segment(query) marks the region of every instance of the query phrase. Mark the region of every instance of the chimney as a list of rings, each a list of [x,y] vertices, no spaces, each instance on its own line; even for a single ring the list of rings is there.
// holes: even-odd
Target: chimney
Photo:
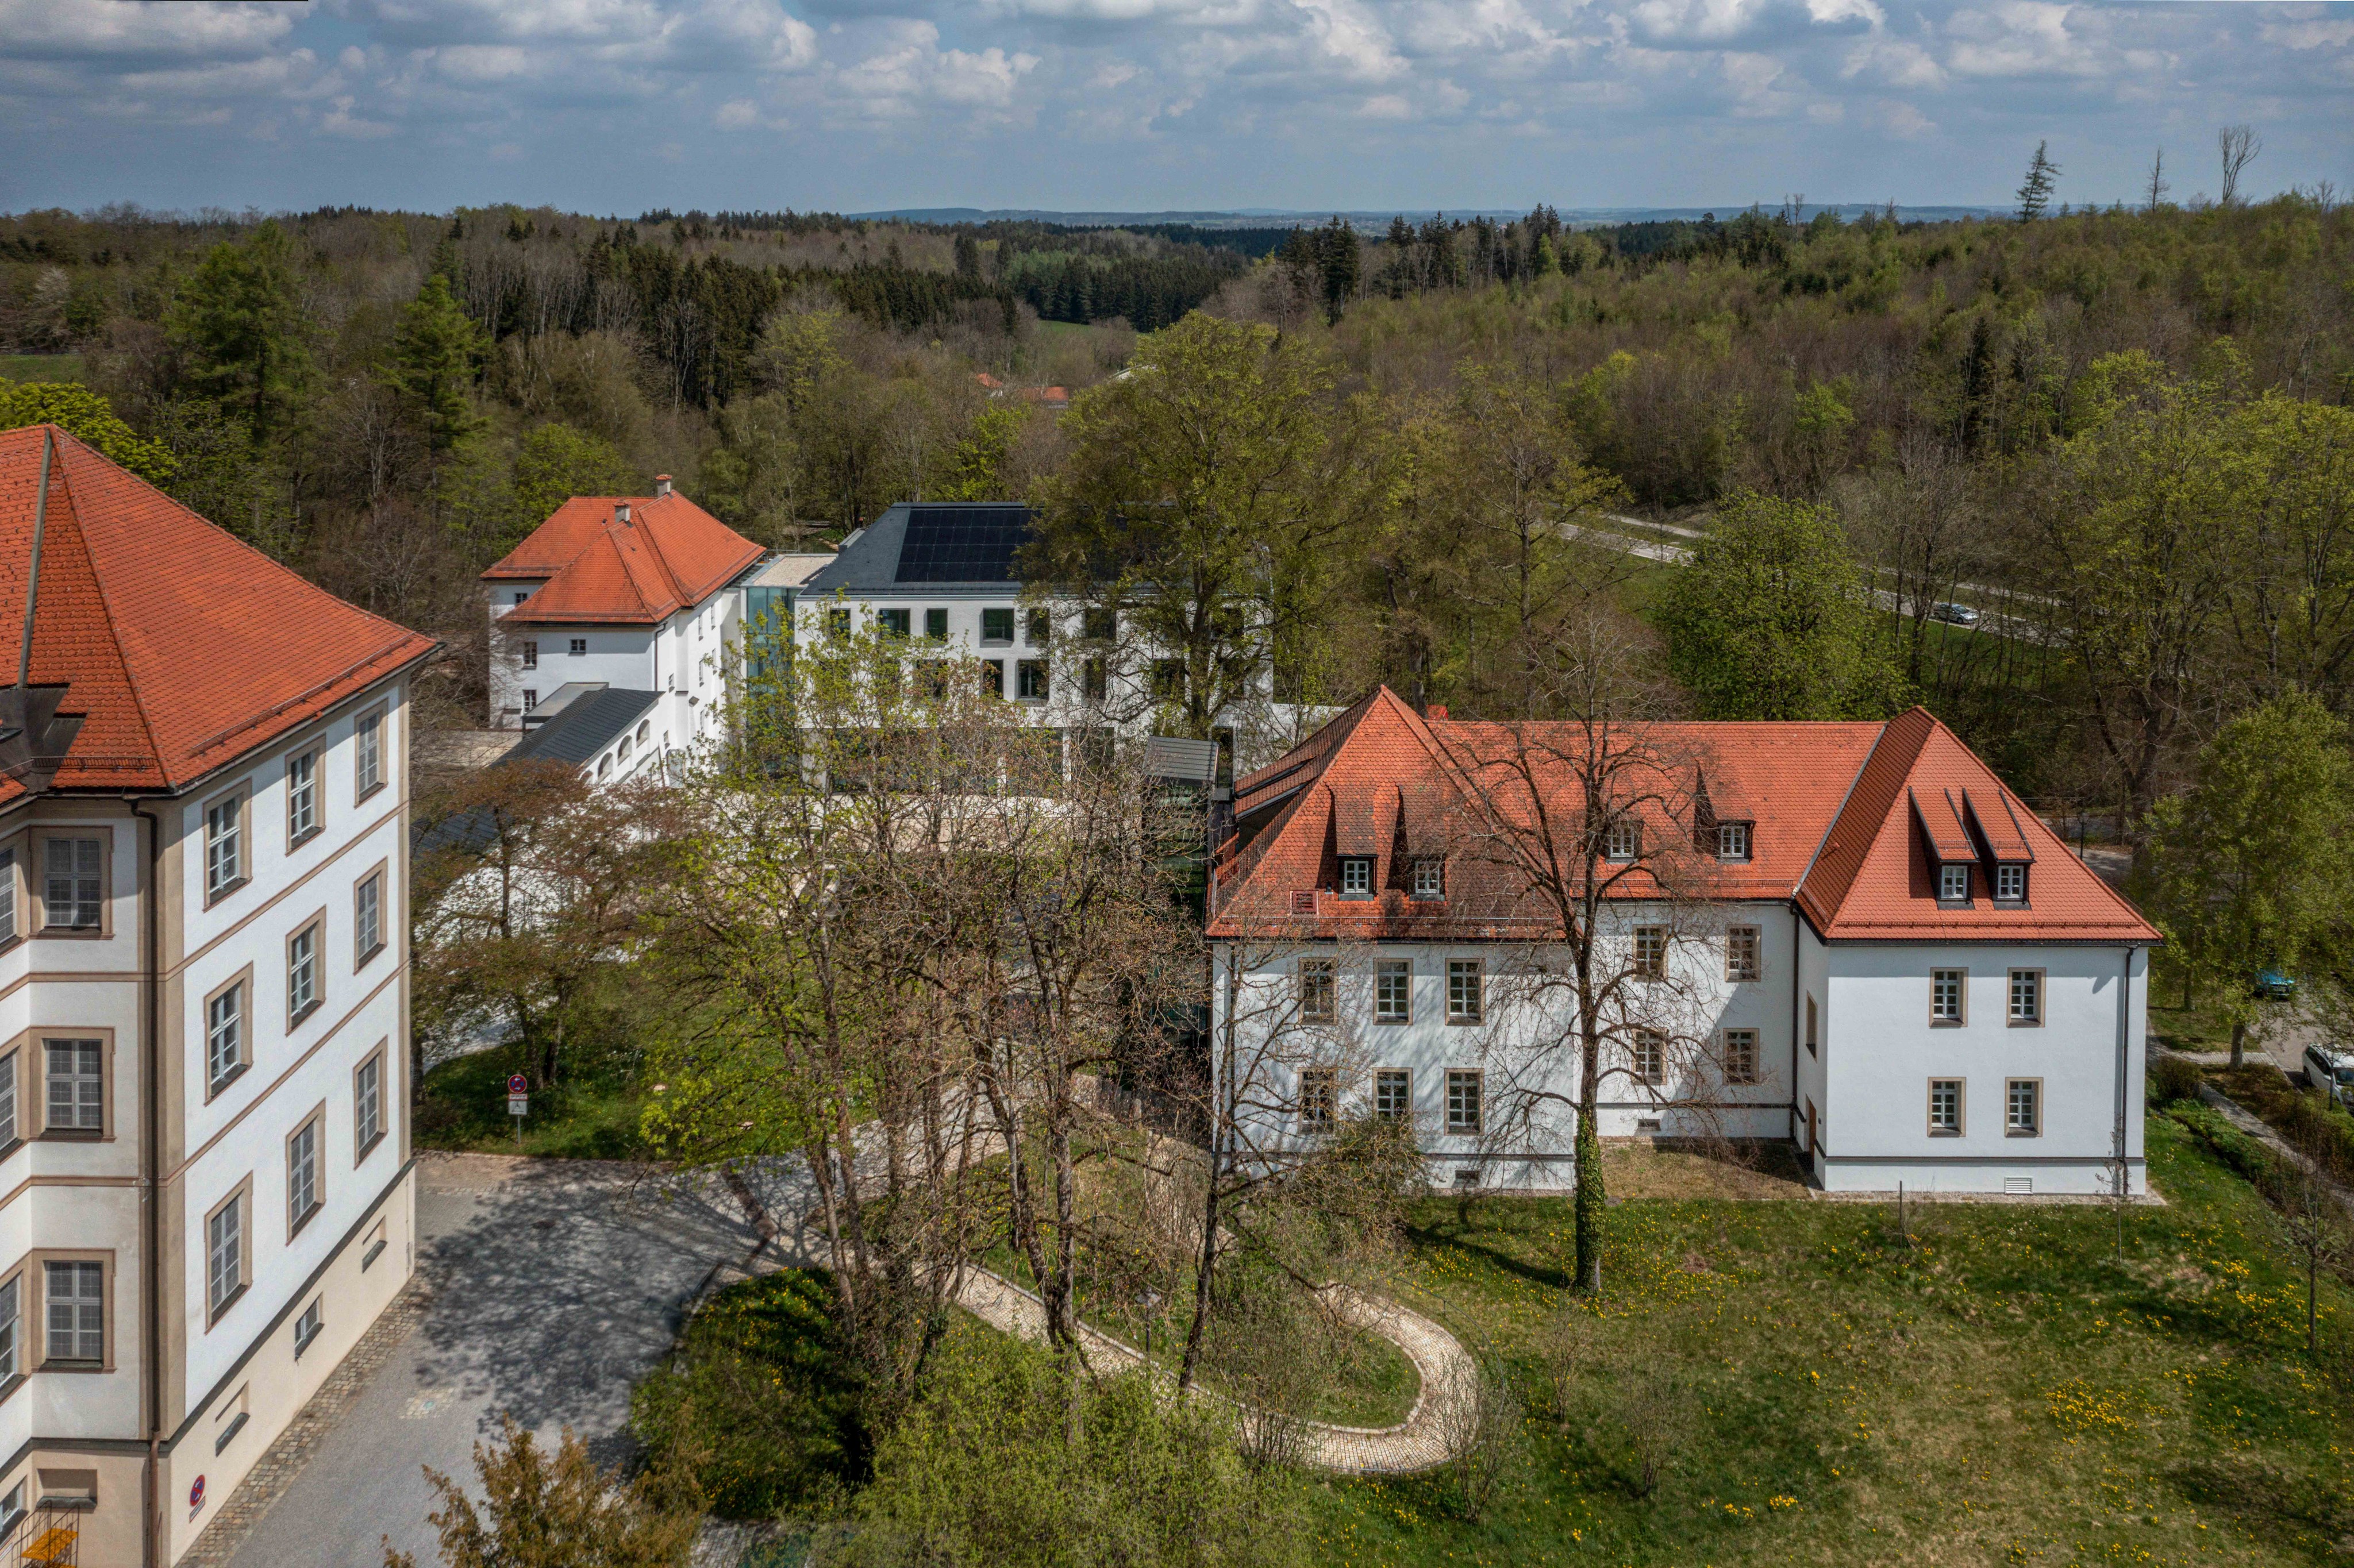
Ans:
[[[614,506],[613,518],[614,523],[619,525],[627,525],[631,520],[631,508],[627,502],[617,502]]]
[[[666,474],[658,474],[655,478],[655,499],[668,498],[672,493],[672,478]]]
[[[1447,721],[1448,717],[1448,707],[1445,705],[1430,705],[1426,711],[1426,718],[1429,720]]]

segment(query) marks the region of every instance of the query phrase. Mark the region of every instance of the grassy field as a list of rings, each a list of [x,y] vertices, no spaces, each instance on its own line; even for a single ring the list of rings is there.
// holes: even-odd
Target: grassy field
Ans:
[[[55,355],[0,355],[0,379],[20,382],[79,382],[85,379],[84,362],[79,354]]]
[[[1468,1523],[1448,1478],[1321,1486],[1321,1551],[1333,1564],[1612,1563],[2292,1563],[2342,1560],[2338,1542],[2354,1531],[2354,1434],[2344,1396],[2302,1352],[2302,1288],[2269,1242],[2272,1219],[2259,1198],[2174,1121],[2152,1116],[2148,1155],[2167,1206],[2129,1212],[2124,1264],[2115,1261],[2115,1212],[2101,1206],[1915,1205],[1907,1239],[1884,1204],[1632,1199],[1611,1211],[1606,1299],[1589,1311],[1562,1291],[1567,1206],[1550,1201],[1431,1202],[1418,1210],[1398,1293],[1519,1377],[1529,1395],[1524,1454],[1494,1507]],[[1655,1489],[1643,1496],[1631,1411],[1667,1457]],[[1564,1331],[1575,1346],[1561,1398],[1551,1392],[1543,1345]],[[2333,1334],[2342,1328],[2347,1296],[2332,1286],[2324,1309]]]
[[[419,1147],[477,1152],[514,1152],[553,1158],[630,1159],[644,1157],[637,1128],[644,1096],[634,1085],[618,1076],[589,1073],[531,1097],[519,1151],[514,1128],[506,1109],[505,1083],[510,1075],[525,1070],[519,1047],[503,1046],[446,1061],[427,1074],[421,1085],[415,1121],[415,1140]]]

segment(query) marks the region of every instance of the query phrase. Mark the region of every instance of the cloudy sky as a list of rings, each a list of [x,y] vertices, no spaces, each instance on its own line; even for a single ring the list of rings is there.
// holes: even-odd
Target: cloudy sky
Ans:
[[[0,0],[0,210],[129,201],[157,207],[450,207],[507,200],[629,215],[650,207],[860,210],[949,205],[1090,209],[1716,206],[1781,200],[2002,204],[2038,139],[2049,138],[2070,201],[2131,197],[2160,145],[2179,199],[2215,189],[2215,127],[2253,123],[2266,145],[2248,177],[2259,193],[2326,180],[2354,187],[2354,4],[2053,4],[2040,0]]]

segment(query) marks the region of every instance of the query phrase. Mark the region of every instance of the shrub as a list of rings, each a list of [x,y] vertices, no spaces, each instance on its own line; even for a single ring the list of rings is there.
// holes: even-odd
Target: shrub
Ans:
[[[567,1428],[553,1457],[538,1446],[530,1431],[503,1414],[499,1441],[474,1445],[474,1462],[484,1499],[479,1510],[463,1484],[429,1467],[425,1474],[442,1506],[428,1517],[438,1531],[441,1562],[450,1568],[683,1568],[700,1525],[701,1501],[691,1483],[671,1466],[659,1466],[626,1486],[594,1464],[581,1440]],[[387,1547],[385,1568],[416,1568],[413,1557]]]
[[[2168,1054],[2156,1057],[2150,1065],[2147,1078],[2147,1094],[2152,1104],[2160,1105],[2196,1099],[2202,1075],[2197,1065],[2179,1056]]]

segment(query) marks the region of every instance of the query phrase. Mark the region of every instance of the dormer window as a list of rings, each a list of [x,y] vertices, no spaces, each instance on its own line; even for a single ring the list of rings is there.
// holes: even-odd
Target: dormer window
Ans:
[[[1444,861],[1436,857],[1416,861],[1413,867],[1412,895],[1417,899],[1439,899],[1444,897]]]
[[[1970,892],[1969,864],[1966,862],[1958,863],[1948,862],[1938,864],[1938,898],[1941,903],[1952,904],[1967,902]]]
[[[2027,895],[2028,866],[2024,863],[2006,863],[1996,865],[1994,898],[2002,902],[2024,902]]]
[[[1747,862],[1751,857],[1752,824],[1744,821],[1724,821],[1717,824],[1717,853],[1720,860],[1731,862]]]
[[[1640,836],[1638,822],[1623,818],[1610,823],[1605,832],[1604,854],[1607,860],[1621,862],[1630,862],[1638,857]]]
[[[1339,860],[1340,891],[1343,896],[1370,896],[1373,891],[1373,863],[1372,857],[1350,856]]]

